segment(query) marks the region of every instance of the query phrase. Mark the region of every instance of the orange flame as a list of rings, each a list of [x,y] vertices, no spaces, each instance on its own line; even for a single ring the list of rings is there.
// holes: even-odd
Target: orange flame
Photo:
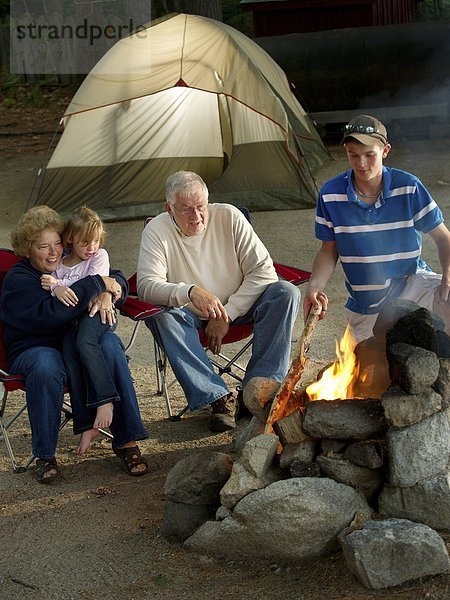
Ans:
[[[324,371],[320,379],[307,387],[306,392],[311,400],[326,399],[324,400],[343,399],[351,397],[353,384],[358,380],[359,372],[359,364],[354,353],[356,342],[351,334],[349,325],[348,324],[345,333],[340,342],[336,341],[336,353],[338,360],[333,363],[329,368]]]

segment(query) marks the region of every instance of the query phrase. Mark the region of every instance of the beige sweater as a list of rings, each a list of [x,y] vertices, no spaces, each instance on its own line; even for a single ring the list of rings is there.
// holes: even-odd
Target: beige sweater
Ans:
[[[248,221],[239,209],[227,204],[209,204],[208,209],[208,221],[206,229],[203,233],[195,236],[186,236],[180,232],[176,224],[168,213],[161,214],[151,220],[144,230],[142,235],[137,272],[138,295],[143,300],[155,304],[173,307],[181,307],[187,304],[193,312],[199,313],[189,301],[188,294],[189,288],[195,284],[213,293],[221,300],[231,320],[246,313],[269,284],[278,280],[270,255]]]

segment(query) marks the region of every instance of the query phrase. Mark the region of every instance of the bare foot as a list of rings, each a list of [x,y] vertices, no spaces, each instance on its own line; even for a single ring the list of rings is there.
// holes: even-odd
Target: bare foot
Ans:
[[[99,434],[98,429],[89,429],[91,430],[84,431],[81,435],[80,440],[75,450],[76,454],[81,455],[87,452],[92,442]]]
[[[108,404],[101,405],[97,407],[96,417],[93,426],[94,429],[106,428],[110,426],[113,416],[113,403],[106,403]]]

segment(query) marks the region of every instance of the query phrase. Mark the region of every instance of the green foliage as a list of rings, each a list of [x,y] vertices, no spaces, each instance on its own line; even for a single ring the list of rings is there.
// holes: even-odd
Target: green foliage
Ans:
[[[40,108],[44,105],[45,99],[43,91],[43,86],[55,84],[55,79],[50,80],[46,79],[42,79],[33,84],[24,84],[21,75],[4,75],[0,80],[0,100],[2,105],[6,107],[11,107],[21,102],[35,108]]]
[[[416,2],[415,16],[417,21],[450,21],[450,0],[421,0]]]
[[[253,21],[251,13],[241,11],[240,4],[240,0],[222,0],[222,6],[223,22],[242,32],[250,37],[253,35]],[[178,3],[173,0],[152,0],[152,20],[159,18],[165,15],[178,10]]]
[[[9,18],[10,6],[10,1],[8,0],[0,0],[0,21],[5,20],[8,16]]]
[[[253,27],[253,20],[251,12],[241,10],[239,0],[222,0],[223,22],[233,27],[248,36],[252,38],[254,34]]]

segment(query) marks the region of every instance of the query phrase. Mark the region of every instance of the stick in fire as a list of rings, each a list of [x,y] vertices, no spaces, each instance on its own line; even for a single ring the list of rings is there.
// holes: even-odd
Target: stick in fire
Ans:
[[[289,370],[281,386],[272,403],[265,427],[265,433],[272,433],[274,423],[283,416],[285,408],[291,396],[291,395],[303,372],[306,364],[306,354],[308,350],[312,336],[322,310],[322,305],[318,308],[311,308],[309,313],[300,339],[299,352],[292,362]]]

